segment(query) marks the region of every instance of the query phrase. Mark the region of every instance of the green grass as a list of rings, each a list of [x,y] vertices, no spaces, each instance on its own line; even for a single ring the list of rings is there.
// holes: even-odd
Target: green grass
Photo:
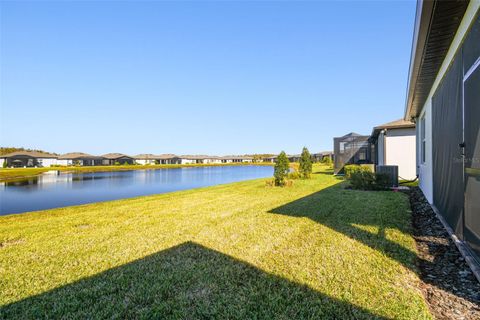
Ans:
[[[126,165],[104,166],[61,166],[37,168],[4,168],[0,169],[0,182],[5,181],[11,181],[34,177],[51,170],[56,170],[64,172],[84,173],[91,172],[121,171],[132,170],[149,170],[171,168],[194,167],[217,166],[227,166],[258,165],[274,165],[271,163],[230,163],[226,164],[184,164],[182,165],[178,164],[156,165]]]
[[[411,235],[408,199],[403,193],[344,190],[340,182],[322,167],[314,167],[319,171],[309,180],[296,180],[293,186],[286,188],[267,187],[263,179],[186,191],[0,217],[0,318],[112,318],[232,319],[236,318],[263,319],[371,319],[419,319],[430,318],[427,307],[417,287],[418,281],[414,268],[415,244]]]
[[[399,182],[401,186],[403,186],[414,187],[419,186],[419,180],[412,181],[404,180],[400,180]]]

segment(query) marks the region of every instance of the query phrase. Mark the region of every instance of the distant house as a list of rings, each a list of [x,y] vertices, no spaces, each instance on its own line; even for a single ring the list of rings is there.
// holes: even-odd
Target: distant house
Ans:
[[[94,156],[89,154],[78,152],[71,152],[73,153],[68,153],[58,156],[57,163],[57,165],[68,166],[74,165],[87,166],[91,166],[102,165],[102,160],[103,158],[98,156]]]
[[[323,151],[321,152],[312,154],[313,161],[316,162],[321,162],[328,158],[333,161],[334,155],[332,151]]]
[[[49,167],[57,164],[57,160],[58,156],[53,154],[43,152],[31,151],[18,151],[0,156],[3,161],[0,162],[3,167],[3,163],[6,162],[8,167]]]
[[[202,164],[221,163],[221,161],[220,157],[215,156],[201,155],[184,155],[179,157],[181,165],[182,164]]]
[[[245,156],[222,156],[224,157],[220,157],[221,163],[248,163],[253,162],[253,157]]]
[[[301,155],[299,154],[295,154],[297,155],[289,155],[287,156],[290,162],[299,162],[301,157]]]
[[[159,157],[152,154],[140,154],[133,157],[134,158],[136,163],[143,165],[151,165],[156,164],[159,159],[157,158]]]
[[[377,165],[397,165],[399,177],[405,179],[412,180],[416,178],[416,152],[415,123],[401,119],[374,127],[369,141],[375,146],[371,149],[375,152],[374,163]]]
[[[268,157],[265,157],[263,158],[263,162],[272,163],[276,162],[276,160],[278,156],[272,156]]]
[[[157,155],[156,157],[160,164],[181,164],[181,159],[177,156],[174,154],[159,154],[161,155]]]
[[[197,157],[199,156],[189,155],[183,155],[178,157],[179,159],[180,164],[191,164],[202,163],[202,158]]]
[[[476,254],[476,259],[480,262],[480,1],[418,1],[410,64],[410,68],[404,119],[416,121],[417,127],[417,172],[419,176],[419,186],[434,209],[444,220],[459,241],[468,245],[469,250]]]
[[[218,164],[222,163],[222,161],[221,157],[215,156],[207,156],[203,159],[203,163]]]
[[[372,156],[375,154],[372,151],[372,146],[369,142],[370,136],[362,135],[353,132],[341,137],[334,137],[334,173],[339,174],[343,173],[343,169],[345,165],[354,164],[369,164],[373,162]]]
[[[110,153],[100,156],[103,158],[102,163],[104,165],[113,165],[117,164],[117,163],[122,165],[125,164],[132,164],[136,161],[135,160],[134,158],[124,154],[118,153]]]

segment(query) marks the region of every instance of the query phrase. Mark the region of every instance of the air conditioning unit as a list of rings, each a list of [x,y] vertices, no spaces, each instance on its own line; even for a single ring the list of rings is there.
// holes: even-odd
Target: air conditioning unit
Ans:
[[[398,187],[399,183],[398,176],[398,166],[396,165],[377,165],[376,168],[376,173],[386,174],[390,178],[391,186],[392,187]]]

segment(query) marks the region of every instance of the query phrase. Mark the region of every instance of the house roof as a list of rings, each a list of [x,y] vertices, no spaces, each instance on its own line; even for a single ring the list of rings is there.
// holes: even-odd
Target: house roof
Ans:
[[[394,121],[393,121],[377,126],[373,128],[372,133],[369,139],[370,139],[371,142],[375,142],[378,137],[378,136],[382,130],[402,129],[407,128],[415,128],[415,123],[403,119],[399,119]]]
[[[418,0],[417,5],[409,72],[406,102],[404,118],[408,120],[418,116],[428,96],[443,62],[445,58],[470,1],[462,1]]]
[[[352,133],[349,133],[343,136],[339,137],[334,137],[337,139],[341,139],[351,137],[367,137],[365,136],[354,132],[350,132]]]
[[[102,157],[108,159],[116,159],[124,157],[133,158],[129,156],[124,154],[118,153],[107,153],[109,154],[105,154],[100,157]]]
[[[407,128],[414,128],[416,124],[410,121],[407,121],[403,119],[399,119],[394,121],[393,121],[374,127],[374,129],[388,129]]]
[[[181,155],[183,156],[179,156],[179,158],[191,160],[195,160],[212,159],[219,159],[221,158],[217,156],[199,155]]]
[[[94,156],[86,153],[78,152],[72,152],[70,153],[63,154],[59,156],[58,155],[58,159],[73,159],[86,158],[98,159],[102,158],[98,156]]]
[[[132,158],[144,160],[148,160],[153,159],[153,160],[158,159],[158,156],[157,156],[153,154],[139,154],[135,156]]]
[[[253,160],[253,157],[247,156],[239,156],[231,155],[229,156],[225,156],[219,157],[220,159],[227,160]]]
[[[174,154],[159,154],[161,155],[156,155],[156,159],[171,159],[178,158],[178,156]]]
[[[58,156],[57,155],[43,152],[33,151],[16,151],[11,153],[10,153],[0,156],[2,158],[8,158],[18,156],[25,156],[35,158],[58,158]]]
[[[319,152],[313,154],[315,155],[329,155],[333,154],[333,151],[323,151]]]

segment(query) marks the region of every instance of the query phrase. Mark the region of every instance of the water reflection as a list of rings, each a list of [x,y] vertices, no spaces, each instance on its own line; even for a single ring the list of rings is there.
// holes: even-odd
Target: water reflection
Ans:
[[[273,171],[272,167],[266,166],[253,166],[210,167],[123,171],[86,173],[82,174],[64,173],[53,171],[43,175],[22,180],[2,183],[0,190],[0,214],[19,213],[29,211],[118,199],[201,187],[271,176]]]

